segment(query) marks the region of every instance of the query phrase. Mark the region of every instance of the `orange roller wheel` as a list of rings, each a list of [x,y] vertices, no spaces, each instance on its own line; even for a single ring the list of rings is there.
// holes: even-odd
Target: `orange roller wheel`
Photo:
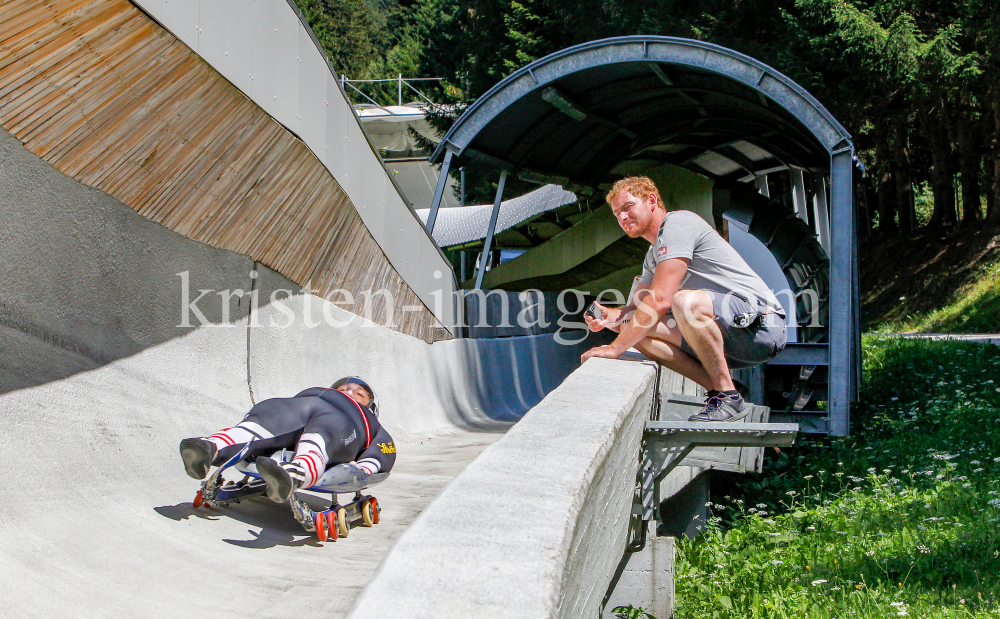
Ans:
[[[192,502],[192,507],[198,509],[204,502],[203,493],[200,489],[196,495]]]
[[[317,536],[320,541],[324,541],[327,539],[326,520],[323,513],[316,513],[314,519],[315,526]]]
[[[338,532],[338,528],[336,520],[336,516],[334,512],[328,511],[326,515],[329,533],[329,538],[335,541],[339,538]]]
[[[378,524],[380,520],[379,514],[379,510],[377,500],[375,497],[372,497],[369,502],[371,508],[372,514],[372,520],[373,524]]]

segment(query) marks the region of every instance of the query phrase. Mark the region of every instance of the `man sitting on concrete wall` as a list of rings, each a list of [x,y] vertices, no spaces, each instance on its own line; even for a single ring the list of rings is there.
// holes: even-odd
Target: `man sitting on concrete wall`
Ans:
[[[607,327],[620,333],[611,345],[592,348],[581,357],[584,361],[591,357],[616,358],[632,347],[667,367],[691,379],[709,391],[703,410],[689,418],[693,421],[737,421],[751,411],[735,388],[729,370],[765,363],[784,348],[786,340],[785,314],[772,291],[718,232],[694,212],[681,210],[667,213],[654,183],[648,177],[632,177],[619,180],[605,196],[619,224],[630,238],[642,237],[650,242],[638,287],[626,306],[616,309],[597,305],[604,319],[585,316],[590,329],[595,332]]]

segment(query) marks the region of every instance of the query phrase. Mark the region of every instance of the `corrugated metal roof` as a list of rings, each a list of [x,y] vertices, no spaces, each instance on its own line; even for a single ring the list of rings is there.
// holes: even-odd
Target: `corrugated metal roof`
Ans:
[[[440,209],[435,224],[433,237],[440,247],[447,247],[485,238],[489,223],[493,205],[487,204],[453,208]],[[522,196],[501,203],[496,229],[496,234],[542,213],[577,201],[576,195],[557,185],[549,184]],[[430,209],[416,209],[416,214],[426,223]]]

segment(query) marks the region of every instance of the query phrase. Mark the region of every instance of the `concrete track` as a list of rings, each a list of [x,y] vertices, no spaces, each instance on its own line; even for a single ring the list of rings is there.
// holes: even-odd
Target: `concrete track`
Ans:
[[[145,219],[110,197],[64,177],[0,131],[0,358],[0,450],[7,468],[0,484],[0,616],[5,617],[290,617],[341,617],[393,542],[450,479],[577,366],[582,346],[559,346],[550,335],[492,341],[454,340],[431,344],[369,323],[313,296],[246,257],[189,240]],[[352,373],[367,377],[377,391],[384,423],[398,443],[398,461],[390,479],[373,490],[383,507],[382,523],[372,529],[356,528],[348,538],[322,544],[298,527],[287,508],[258,498],[214,512],[190,507],[199,484],[185,476],[176,448],[181,437],[203,435],[237,422],[255,401],[293,393]],[[192,291],[211,290],[199,307],[212,325],[182,328],[180,272],[187,271]],[[253,287],[261,303],[233,297],[227,320],[217,292]],[[281,304],[270,301],[272,291],[286,290]]]
[[[5,476],[0,541],[0,615],[11,617],[110,617],[119,616],[174,617],[189,614],[217,617],[336,617],[345,612],[391,544],[450,479],[501,433],[461,430],[405,435],[397,441],[400,458],[392,477],[373,491],[383,506],[382,522],[373,529],[356,528],[348,538],[322,544],[295,522],[286,506],[255,498],[222,510],[193,509],[190,502],[198,483],[185,477],[176,452],[179,439],[230,424],[242,414],[238,409],[163,379],[141,355],[63,380],[6,394],[1,402],[5,426],[1,447],[11,468]]]

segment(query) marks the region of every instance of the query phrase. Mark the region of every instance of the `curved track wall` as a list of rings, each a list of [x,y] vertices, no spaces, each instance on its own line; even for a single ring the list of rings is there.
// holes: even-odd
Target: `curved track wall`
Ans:
[[[432,344],[376,325],[305,292],[286,278],[246,256],[193,241],[144,218],[114,198],[62,175],[0,130],[0,419],[0,454],[30,454],[25,472],[2,485],[7,497],[0,509],[0,617],[177,617],[179,608],[214,617],[330,617],[344,614],[392,542],[451,478],[577,366],[581,348],[557,345],[550,335],[490,341],[452,340]],[[384,422],[396,440],[400,456],[392,476],[374,492],[384,509],[378,528],[358,530],[335,544],[321,545],[292,519],[287,507],[256,498],[218,511],[193,510],[190,501],[199,485],[184,474],[177,452],[177,441],[233,424],[255,401],[329,383],[348,373],[366,376],[378,392]],[[196,305],[210,324],[183,328],[182,272],[187,272],[192,303],[202,289],[208,293]],[[288,290],[271,302],[271,291]],[[227,317],[221,299],[230,298]]]
[[[167,9],[166,18],[191,21],[197,45],[186,45],[126,0],[60,0],[48,3],[20,0],[0,6],[0,124],[33,152],[68,176],[110,194],[145,217],[194,240],[252,257],[323,297],[341,288],[353,295],[352,303],[339,294],[339,305],[357,314],[365,313],[360,293],[385,289],[395,301],[391,309],[383,296],[375,297],[367,313],[380,324],[393,310],[397,330],[431,341],[438,321],[451,325],[452,309],[446,302],[454,288],[448,264],[404,202],[366,138],[329,67],[291,7],[280,0],[261,0],[251,3],[214,1],[147,3],[152,14]],[[218,69],[196,53],[200,46],[211,52]]]

